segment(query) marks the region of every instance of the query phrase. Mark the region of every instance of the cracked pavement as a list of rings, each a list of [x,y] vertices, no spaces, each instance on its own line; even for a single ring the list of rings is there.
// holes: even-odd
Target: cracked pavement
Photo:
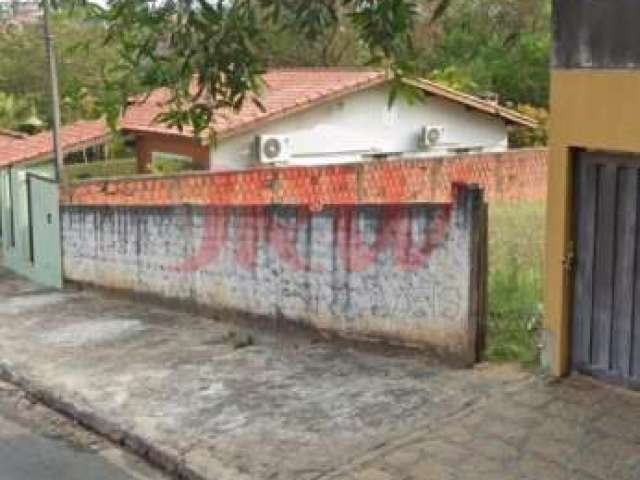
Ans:
[[[626,426],[620,432],[620,412],[630,415],[640,413],[640,396],[579,378],[552,384],[512,366],[484,366],[471,370],[456,369],[423,352],[329,341],[305,332],[268,325],[262,328],[242,326],[229,315],[198,316],[155,304],[93,290],[45,291],[0,270],[0,360],[6,369],[16,372],[58,397],[147,441],[203,479],[370,479],[521,479],[546,478],[605,479],[613,470],[620,479],[640,478],[640,430]]]

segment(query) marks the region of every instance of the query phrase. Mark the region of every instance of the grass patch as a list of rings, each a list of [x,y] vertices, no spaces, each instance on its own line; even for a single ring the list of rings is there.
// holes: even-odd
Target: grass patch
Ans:
[[[66,176],[69,181],[73,181],[94,178],[100,178],[135,175],[137,172],[137,161],[135,157],[131,158],[117,159],[105,161],[99,161],[77,164],[65,165],[64,171]]]
[[[489,306],[488,319],[487,358],[492,361],[517,361],[529,366],[535,366],[538,361],[538,335],[542,322],[544,242],[545,238],[545,207],[544,202],[492,203],[489,214]]]
[[[164,175],[168,176],[193,169],[193,163],[191,159],[187,159],[172,155],[161,156],[159,155],[152,160],[150,167],[151,172],[156,175]]]

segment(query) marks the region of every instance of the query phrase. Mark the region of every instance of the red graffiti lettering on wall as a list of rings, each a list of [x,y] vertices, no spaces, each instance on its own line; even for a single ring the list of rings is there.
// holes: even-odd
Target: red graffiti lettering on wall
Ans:
[[[452,205],[443,205],[435,214],[433,220],[425,223],[421,244],[416,245],[414,241],[414,233],[412,227],[413,223],[410,208],[402,207],[392,207],[384,209],[381,218],[377,223],[373,237],[370,241],[366,240],[355,209],[351,208],[341,210],[337,220],[338,252],[348,271],[355,272],[361,272],[366,270],[374,264],[382,253],[388,249],[392,252],[394,265],[402,271],[415,271],[423,268],[436,247],[445,239],[451,221]]]
[[[350,207],[340,209],[337,213],[336,231],[338,254],[344,264],[347,271],[354,272],[360,272],[364,271],[374,264],[381,253],[387,245],[388,236],[385,226],[390,216],[386,212],[382,214],[382,220],[377,223],[373,237],[370,241],[366,240],[362,231],[357,212],[354,208]]]
[[[291,269],[295,271],[314,270],[318,270],[318,267],[311,265],[310,261],[302,256],[298,247],[298,239],[301,229],[300,225],[306,230],[308,223],[311,219],[311,214],[306,210],[297,208],[296,217],[289,217],[285,219],[274,217],[270,225],[269,236],[269,244],[280,260],[286,264]]]
[[[196,253],[172,268],[182,272],[195,272],[201,270],[218,258],[226,245],[232,244],[236,264],[247,270],[256,269],[260,243],[264,242],[287,267],[294,271],[321,271],[320,267],[312,265],[299,250],[299,234],[308,228],[312,213],[305,209],[298,209],[295,216],[284,218],[269,213],[266,207],[247,207],[232,221],[232,210],[221,207],[212,207],[205,210],[202,239]],[[445,240],[451,222],[452,204],[441,205],[431,219],[426,221],[421,232],[414,232],[414,221],[410,207],[383,207],[378,221],[371,224],[374,232],[367,238],[356,207],[341,207],[335,211],[334,230],[338,257],[349,272],[362,272],[373,266],[384,252],[390,251],[395,267],[403,271],[416,271],[425,266],[436,247]],[[233,228],[233,236],[229,235]],[[417,243],[416,236],[421,239]]]
[[[258,251],[261,235],[266,224],[266,213],[264,207],[248,207],[238,218],[238,222],[236,226],[235,245],[235,260],[238,265],[248,270],[255,270],[257,263]]]
[[[227,211],[224,207],[208,206],[204,213],[202,235],[200,240],[200,244],[195,254],[188,257],[184,261],[177,265],[172,266],[171,270],[183,272],[194,272],[198,271],[213,261],[218,257],[227,241],[228,231],[228,218]]]
[[[433,220],[429,224],[425,224],[422,233],[422,242],[417,244],[414,240],[413,224],[410,214],[398,215],[395,224],[395,228],[393,245],[394,251],[394,262],[397,268],[406,271],[416,271],[424,267],[437,246],[443,242],[449,229],[452,213],[452,205],[445,205],[435,213]]]

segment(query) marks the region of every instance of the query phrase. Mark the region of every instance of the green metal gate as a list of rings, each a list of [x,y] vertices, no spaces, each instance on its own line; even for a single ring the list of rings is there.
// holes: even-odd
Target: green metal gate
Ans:
[[[45,286],[56,288],[62,288],[62,272],[59,209],[59,189],[57,183],[45,176],[48,172],[41,167],[19,167],[0,170],[0,222],[2,226],[2,244],[4,265],[17,273]]]
[[[32,262],[35,268],[36,277],[38,282],[48,286],[62,288],[62,271],[59,209],[59,189],[57,183],[47,178],[28,173],[27,180],[29,203],[29,223],[31,230],[30,234]]]

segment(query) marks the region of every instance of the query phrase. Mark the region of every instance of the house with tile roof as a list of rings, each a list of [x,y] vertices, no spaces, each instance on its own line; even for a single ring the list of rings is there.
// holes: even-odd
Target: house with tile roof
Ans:
[[[50,131],[29,136],[6,130],[0,130],[0,263],[33,280],[55,288],[61,285],[60,240],[58,198],[58,186],[55,182],[55,169],[53,139]],[[110,141],[111,131],[103,121],[80,121],[63,127],[60,133],[63,153],[67,156],[102,147]]]
[[[437,156],[465,152],[488,152],[508,150],[508,130],[510,126],[536,127],[534,121],[498,104],[456,91],[427,80],[408,81],[420,92],[420,101],[411,102],[400,97],[389,107],[389,79],[383,71],[355,69],[298,68],[269,70],[263,77],[264,87],[258,98],[261,107],[248,100],[238,112],[219,111],[210,127],[215,133],[215,142],[209,133],[196,139],[189,129],[180,131],[157,122],[158,115],[166,110],[170,92],[159,89],[138,103],[133,102],[122,118],[121,129],[135,137],[140,172],[148,171],[154,158],[172,156],[192,162],[195,168],[217,171],[255,168],[265,165],[317,165],[354,162],[375,158]]]

